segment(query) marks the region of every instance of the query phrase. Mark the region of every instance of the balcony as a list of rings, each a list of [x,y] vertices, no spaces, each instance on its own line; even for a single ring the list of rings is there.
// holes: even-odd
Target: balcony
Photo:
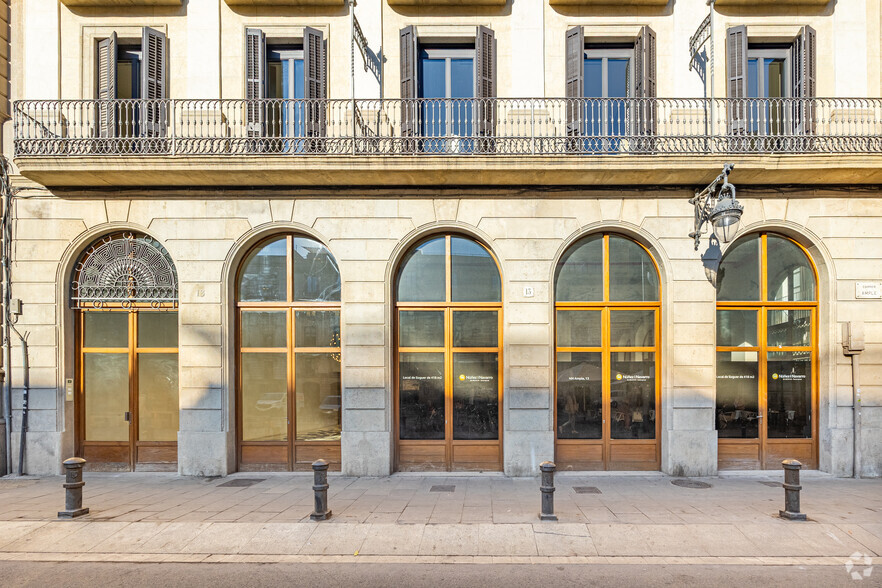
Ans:
[[[23,176],[50,187],[178,186],[429,185],[575,185],[700,184],[714,174],[723,160],[736,162],[740,184],[795,183],[799,184],[882,183],[882,99],[621,99],[489,99],[363,100],[129,100],[18,101],[13,106],[15,160]]]

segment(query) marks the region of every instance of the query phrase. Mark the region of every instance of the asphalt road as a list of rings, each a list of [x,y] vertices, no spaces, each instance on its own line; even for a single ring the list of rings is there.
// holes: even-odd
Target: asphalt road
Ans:
[[[740,566],[580,565],[331,564],[208,564],[0,562],[0,586],[45,588],[49,586],[97,588],[123,586],[179,587],[208,586],[212,588],[265,586],[354,587],[405,587],[442,586],[446,588],[472,587],[541,588],[604,586],[676,587],[701,586],[761,586],[767,588],[774,586],[848,586],[855,587],[882,586],[882,571],[864,581],[854,582],[841,566]]]

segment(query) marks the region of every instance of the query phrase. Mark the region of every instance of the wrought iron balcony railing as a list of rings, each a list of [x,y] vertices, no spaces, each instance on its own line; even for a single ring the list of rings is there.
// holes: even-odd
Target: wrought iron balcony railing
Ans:
[[[782,99],[622,99],[501,98],[493,99],[350,100],[110,100],[17,101],[13,106],[15,157],[46,156],[144,155],[177,157],[213,155],[372,156],[495,156],[622,154],[705,154],[882,153],[882,99],[844,98]]]

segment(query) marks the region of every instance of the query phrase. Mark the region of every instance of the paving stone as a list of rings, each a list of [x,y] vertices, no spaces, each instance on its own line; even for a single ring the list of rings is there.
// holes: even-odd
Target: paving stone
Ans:
[[[539,556],[597,556],[597,551],[590,536],[586,525],[577,523],[561,523],[535,523],[532,527]]]
[[[259,530],[239,549],[239,553],[244,554],[298,554],[317,526],[313,523],[268,523],[261,526]]]
[[[364,542],[360,550],[360,555],[418,555],[425,528],[423,525],[372,524],[367,534]]]
[[[359,551],[367,535],[369,525],[352,525],[329,522],[319,523],[313,532],[300,550],[300,554],[323,555],[351,555]]]

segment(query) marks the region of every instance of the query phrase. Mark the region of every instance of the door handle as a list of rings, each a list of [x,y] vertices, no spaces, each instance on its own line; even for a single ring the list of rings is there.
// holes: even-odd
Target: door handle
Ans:
[[[131,412],[128,412],[128,411],[124,413],[124,419],[125,421],[130,423],[131,421]]]

